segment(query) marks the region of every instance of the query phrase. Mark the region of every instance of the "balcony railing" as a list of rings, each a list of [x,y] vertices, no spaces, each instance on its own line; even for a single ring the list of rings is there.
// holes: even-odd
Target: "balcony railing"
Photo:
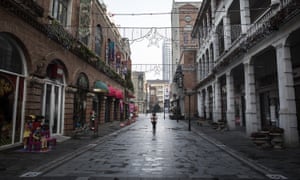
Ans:
[[[233,42],[239,38],[241,34],[241,25],[234,25],[232,26],[231,27],[231,42]]]
[[[270,25],[270,21],[269,21],[272,16],[274,16],[275,13],[273,9],[271,8],[270,8],[262,14],[249,28],[246,35],[247,39],[251,37],[255,36],[259,34],[264,33],[268,30],[269,30]]]
[[[278,12],[283,9],[290,5],[294,2],[296,2],[296,0],[281,0],[280,3],[280,9],[272,8],[272,7],[270,8],[261,15],[250,27],[247,32],[247,39],[251,37],[256,36],[263,33],[268,33],[268,31],[272,30],[274,24],[271,24],[271,18],[279,14],[278,13]]]
[[[281,8],[285,8],[287,6],[294,1],[292,0],[281,0]]]

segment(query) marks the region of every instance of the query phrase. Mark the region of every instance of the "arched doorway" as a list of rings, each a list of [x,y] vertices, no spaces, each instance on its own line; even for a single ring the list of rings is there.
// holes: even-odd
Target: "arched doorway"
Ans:
[[[24,118],[23,119],[24,109],[24,98],[26,83],[25,85],[26,65],[25,59],[21,49],[17,42],[16,42],[12,36],[6,33],[0,33],[0,148],[2,147],[21,142],[22,131]]]
[[[235,125],[245,127],[246,123],[245,120],[246,118],[245,113],[246,109],[245,104],[245,87],[244,66],[245,65],[241,64],[236,67],[232,69],[233,83],[234,90],[233,88],[234,94],[234,111]]]
[[[47,70],[47,77],[45,80],[44,89],[42,114],[44,114],[46,123],[50,124],[49,125],[51,134],[63,134],[64,126],[64,112],[65,82],[65,76],[64,72],[63,67],[59,60],[54,60],[48,65]]]
[[[276,49],[270,47],[263,50],[256,55],[253,58],[256,87],[256,91],[258,96],[258,103],[257,103],[259,111],[258,117],[260,117],[260,129],[268,128],[274,125],[277,126],[279,125],[279,118],[278,114],[279,108],[279,102],[277,73],[276,54]]]
[[[74,102],[74,128],[79,128],[84,126],[86,122],[86,114],[87,98],[87,94],[89,87],[89,83],[88,78],[85,73],[80,73],[77,79],[76,85],[77,87],[77,91],[75,95]]]

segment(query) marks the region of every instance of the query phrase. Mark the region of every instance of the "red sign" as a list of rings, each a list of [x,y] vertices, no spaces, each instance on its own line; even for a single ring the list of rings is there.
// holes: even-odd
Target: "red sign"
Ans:
[[[61,66],[57,64],[52,64],[50,65],[51,71],[51,76],[50,74],[51,78],[61,78],[63,75],[63,70],[62,66]]]

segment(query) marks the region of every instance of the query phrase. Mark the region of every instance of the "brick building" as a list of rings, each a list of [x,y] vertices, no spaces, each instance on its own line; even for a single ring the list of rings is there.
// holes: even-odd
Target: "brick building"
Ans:
[[[106,8],[104,4],[96,0],[46,0],[42,1],[24,0],[20,1],[14,0],[2,0],[0,5],[0,122],[1,129],[0,136],[0,149],[21,143],[23,134],[24,125],[27,116],[32,114],[45,116],[46,123],[48,123],[52,135],[70,135],[76,127],[81,127],[87,124],[94,123],[95,127],[105,122],[124,119],[127,100],[129,99],[125,96],[133,90],[132,85],[127,88],[130,83],[130,49],[128,40],[121,37],[117,29],[106,15]],[[96,116],[95,120],[91,122],[91,112],[95,112]]]
[[[172,64],[173,64],[171,76],[173,80],[171,87],[171,93],[170,95],[172,106],[176,106],[178,112],[181,116],[185,118],[197,115],[197,96],[194,91],[197,83],[196,78],[196,71],[195,67],[196,61],[196,51],[198,47],[198,42],[191,35],[192,29],[197,17],[197,13],[200,7],[201,2],[187,2],[189,1],[179,2],[173,1],[172,14],[172,31]]]
[[[138,106],[138,112],[141,113],[145,113],[146,111],[146,96],[145,91],[146,93],[145,86],[145,80],[146,82],[145,72],[135,71],[133,71],[132,74],[132,80],[135,91],[134,92],[134,96],[135,98],[133,99],[134,103]]]

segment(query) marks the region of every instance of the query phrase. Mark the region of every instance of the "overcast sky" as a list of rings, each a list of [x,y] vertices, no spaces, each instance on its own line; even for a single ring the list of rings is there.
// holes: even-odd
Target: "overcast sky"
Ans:
[[[133,66],[133,70],[142,71],[147,71],[146,67],[135,66],[135,64],[162,64],[162,51],[161,46],[163,39],[170,38],[171,34],[171,28],[160,28],[163,27],[171,27],[171,17],[170,13],[172,9],[172,4],[173,0],[102,0],[106,4],[108,12],[112,14],[112,20],[117,26],[121,26],[120,31],[121,35],[135,41],[131,41],[131,57]],[[147,80],[151,75],[151,79],[156,79],[162,76],[156,72],[156,73],[148,74]],[[146,33],[150,34],[150,37],[145,37]],[[135,27],[136,28],[123,28],[121,27]],[[178,2],[182,2],[186,0],[178,0]],[[149,15],[149,13],[153,13],[153,15]],[[192,1],[198,1],[196,0],[189,0]],[[142,14],[146,13],[146,15]]]

